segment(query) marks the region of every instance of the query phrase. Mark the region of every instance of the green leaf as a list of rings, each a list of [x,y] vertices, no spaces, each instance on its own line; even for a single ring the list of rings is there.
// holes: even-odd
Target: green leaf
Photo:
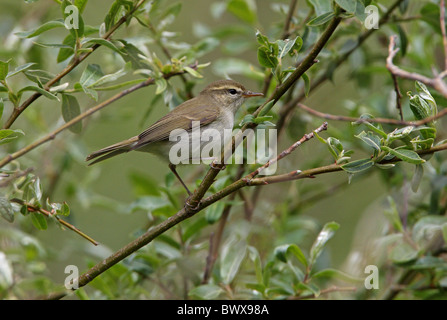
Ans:
[[[382,130],[380,124],[374,125],[366,120],[373,119],[375,118],[369,114],[363,114],[358,118],[362,121],[353,122],[350,124],[355,125],[364,125],[374,132],[378,134],[380,136],[386,139],[387,137],[388,139],[388,134]]]
[[[47,22],[36,28],[28,31],[16,32],[15,35],[21,38],[30,38],[35,37],[41,34],[42,33],[55,28],[65,27],[64,21],[61,19],[59,20],[55,20]]]
[[[0,98],[0,119],[2,118],[4,109],[4,103],[2,98]]]
[[[416,165],[415,168],[415,172],[412,179],[411,184],[412,191],[416,193],[418,189],[423,177],[424,169],[422,165]]]
[[[299,37],[297,36],[295,39],[291,40],[288,39],[284,40],[277,40],[278,45],[279,49],[279,53],[278,58],[281,59],[291,51],[295,45],[296,42]]]
[[[216,299],[223,293],[224,293],[224,290],[220,287],[216,285],[212,284],[205,284],[196,287],[189,291],[188,295],[193,299],[211,300]]]
[[[326,223],[320,232],[313,244],[310,251],[310,261],[309,265],[313,266],[317,258],[318,258],[326,244],[333,236],[338,229],[340,225],[338,223],[334,222],[328,222],[330,223]]]
[[[252,260],[254,264],[254,266],[257,282],[263,286],[264,286],[264,280],[262,266],[261,259],[259,253],[256,248],[252,246],[248,246],[248,251],[250,260]]]
[[[338,5],[349,13],[354,13],[356,12],[357,2],[359,0],[335,0],[335,1]]]
[[[264,47],[260,47],[257,51],[257,55],[259,63],[263,66],[269,68],[274,68],[277,66],[278,62],[276,55],[272,54],[271,50],[268,48]]]
[[[142,196],[133,201],[128,208],[127,213],[131,213],[136,211],[139,210],[150,212],[166,207],[170,205],[169,201],[160,196]]]
[[[182,241],[185,242],[194,236],[198,237],[199,235],[200,237],[200,232],[201,230],[209,225],[208,221],[203,217],[202,217],[198,219],[191,224],[187,226],[183,229],[182,236]]]
[[[88,1],[89,0],[74,0],[74,5],[78,8],[80,13],[84,13],[83,12]]]
[[[388,219],[392,225],[394,229],[400,232],[403,232],[404,230],[402,222],[395,202],[393,198],[389,196],[388,199],[389,205],[390,203],[390,208],[386,209],[384,212],[384,214]]]
[[[85,38],[82,42],[83,46],[85,44],[97,44],[108,48],[112,50],[121,55],[125,54],[114,44],[114,43],[109,40],[108,40],[101,38]]]
[[[125,66],[114,73],[105,75],[89,85],[91,87],[96,87],[115,81],[121,77],[128,73],[131,68],[131,63],[129,62],[125,64]]]
[[[56,213],[65,216],[69,216],[70,214],[70,209],[67,203],[65,202],[64,202],[57,208]]]
[[[34,63],[26,63],[22,65],[17,67],[14,71],[9,72],[6,77],[7,78],[11,77],[21,72],[23,72],[30,68],[32,66],[36,64],[36,63],[32,62]]]
[[[188,66],[184,66],[183,69],[187,72],[194,77],[199,78],[203,78],[203,77],[199,72],[192,68]]]
[[[10,202],[10,201],[3,196],[0,196],[0,215],[7,221],[12,223],[14,220],[14,211]]]
[[[310,80],[306,73],[303,73],[302,76],[301,76],[304,82],[305,88],[305,96],[308,97],[308,93],[309,95],[311,85]]]
[[[381,150],[380,145],[381,147],[381,142],[380,137],[379,137],[371,132],[365,133],[367,132],[363,131],[361,133],[355,136],[355,137],[360,139],[373,148],[375,152],[379,152]]]
[[[233,237],[225,244],[220,257],[220,273],[223,284],[230,284],[235,277],[238,271],[247,251],[247,244],[241,240],[237,240]]]
[[[115,0],[111,7],[110,8],[106,16],[104,21],[106,28],[107,32],[109,30],[111,26],[115,23],[115,19],[122,5],[121,0]]]
[[[81,113],[79,104],[77,100],[74,96],[65,94],[63,94],[62,97],[62,115],[65,122],[68,122],[76,117]],[[80,133],[82,130],[82,122],[80,121],[76,123],[69,127],[69,130],[73,132],[74,133]]]
[[[366,159],[362,159],[349,162],[341,166],[342,169],[347,172],[351,174],[354,174],[359,173],[368,169],[375,165],[374,164],[374,163],[371,159],[367,158]]]
[[[101,79],[104,75],[102,71],[100,66],[97,64],[89,64],[84,71],[81,76],[79,83],[84,87],[88,87],[94,84]]]
[[[313,19],[307,23],[307,26],[314,27],[322,25],[329,21],[335,17],[335,14],[332,12],[327,12]]]
[[[61,47],[58,53],[57,60],[58,63],[64,61],[74,54],[74,50],[76,42],[75,38],[71,35],[73,34],[68,34],[64,39],[62,43],[62,45],[65,47]]]
[[[249,114],[245,115],[243,119],[240,123],[239,126],[241,126],[241,127],[245,125],[245,124],[254,123],[254,116],[252,114]]]
[[[318,16],[324,13],[331,12],[332,10],[332,5],[331,1],[325,0],[308,0],[309,3],[313,6],[317,16]]]
[[[219,220],[222,215],[224,209],[226,204],[222,201],[218,201],[210,206],[206,211],[205,216],[206,219],[209,224],[212,224]]]
[[[1,81],[5,80],[8,74],[9,66],[9,61],[5,62],[4,61],[0,61],[0,81]]]
[[[276,258],[283,262],[287,262],[288,260],[288,256],[291,253],[296,257],[298,261],[306,267],[308,266],[308,263],[306,257],[298,246],[294,244],[285,244],[279,246],[274,249],[274,254]]]
[[[33,184],[33,191],[35,195],[36,200],[40,201],[42,196],[42,192],[40,180],[41,179],[37,178],[36,179]]]
[[[414,225],[412,232],[412,236],[413,240],[417,243],[419,247],[424,248],[428,245],[431,246],[433,245],[433,240],[440,236],[447,223],[447,217],[443,216],[431,215],[427,215],[418,220]]]
[[[39,212],[31,212],[31,219],[33,224],[37,229],[42,230],[46,230],[47,228],[47,222],[44,216]]]
[[[65,21],[64,20],[64,25],[69,31],[73,36],[76,39],[83,37],[84,33],[84,24],[82,16],[80,11],[78,7],[75,9],[71,7],[72,3],[67,0],[63,0],[61,5],[62,13],[64,17]],[[82,5],[79,1],[78,3]]]
[[[399,46],[402,57],[403,57],[406,55],[408,44],[408,39],[404,30],[399,24],[396,25],[399,35]]]
[[[276,101],[272,100],[270,101],[264,105],[264,106],[261,110],[259,114],[259,117],[263,117],[264,116],[271,110],[275,103],[275,102]]]
[[[55,100],[60,101],[60,99],[55,95],[47,91],[42,88],[35,86],[28,86],[21,89],[17,92],[17,94],[19,97],[24,93],[22,92],[31,91],[37,92],[46,97],[52,100]]]
[[[0,145],[7,143],[8,143],[12,140],[24,135],[24,133],[22,130],[18,129],[13,130],[11,129],[0,129]]]
[[[343,146],[339,140],[333,137],[330,137],[326,140],[325,140],[318,135],[319,140],[322,139],[327,145],[328,149],[333,156],[335,160],[338,160],[344,149]]]
[[[26,70],[25,72],[24,70],[24,75],[31,81],[36,83],[41,87],[50,80],[54,78],[56,76],[55,75],[47,71],[43,70]]]
[[[437,113],[437,105],[435,100],[431,94],[426,86],[421,82],[417,81],[415,84],[416,90],[418,91],[419,95],[424,101],[428,103],[429,107],[429,112],[430,116],[435,116]]]
[[[338,279],[347,282],[355,282],[355,283],[364,281],[364,279],[352,276],[352,275],[343,272],[339,270],[328,268],[330,269],[324,269],[320,271],[318,271],[312,274],[312,278],[315,279],[323,278],[326,279]]]
[[[251,0],[230,0],[227,5],[227,10],[243,21],[249,23],[249,24],[253,24],[256,22],[257,18],[256,11],[255,2]]]
[[[389,153],[394,156],[402,160],[403,161],[413,164],[421,164],[426,162],[424,159],[420,158],[418,154],[415,152],[411,150],[405,149],[392,149],[388,147],[384,146],[382,146],[382,150]]]
[[[403,242],[393,248],[390,255],[390,259],[395,263],[398,264],[405,264],[413,261],[417,259],[418,255],[418,251],[409,244],[405,242]]]
[[[417,120],[421,120],[429,117],[437,115],[437,104],[425,85],[422,83],[417,81],[415,85],[418,92],[418,94],[413,96],[411,92],[407,93],[410,98],[410,108],[414,115]]]
[[[127,62],[131,62],[132,66],[132,68],[136,70],[140,69],[144,69],[148,67],[142,62],[140,57],[139,56],[139,55],[143,55],[144,57],[144,53],[135,46],[132,44],[123,40],[119,40],[124,44],[124,46],[121,51],[122,53],[126,53],[121,57]]]
[[[256,32],[256,36],[258,43],[262,46],[269,47],[270,45],[270,43],[268,37],[264,35],[258,30]]]

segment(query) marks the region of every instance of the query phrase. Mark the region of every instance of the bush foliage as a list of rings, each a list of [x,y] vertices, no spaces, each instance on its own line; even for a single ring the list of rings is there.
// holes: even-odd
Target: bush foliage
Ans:
[[[0,47],[0,142],[2,146],[0,164],[0,296],[4,299],[47,298],[120,299],[443,299],[447,285],[446,142],[444,110],[447,94],[443,80],[447,71],[447,54],[444,1],[296,0],[255,1],[251,0],[202,1],[124,0],[97,2],[85,0],[13,1],[1,11],[5,21],[0,27],[5,35]],[[183,171],[197,191],[192,199],[197,201],[197,209],[187,205],[184,191],[171,174],[159,173],[152,162],[132,162],[133,153],[121,156],[107,164],[87,168],[84,159],[93,149],[134,135],[155,119],[191,97],[212,80],[233,77],[252,90],[265,92],[264,97],[250,100],[236,115],[237,128],[274,128],[278,130],[278,152],[289,150],[278,161],[278,172],[271,176],[257,175],[260,164],[230,165],[221,173],[202,165]],[[142,224],[114,250],[115,233],[135,217],[143,218]],[[115,231],[90,221],[102,210],[120,220]],[[78,290],[64,290],[64,279],[72,275],[64,266],[75,263],[80,276],[72,279]],[[327,120],[327,128],[313,132]],[[126,128],[133,127],[129,136],[124,136]],[[96,234],[104,238],[98,246]]]

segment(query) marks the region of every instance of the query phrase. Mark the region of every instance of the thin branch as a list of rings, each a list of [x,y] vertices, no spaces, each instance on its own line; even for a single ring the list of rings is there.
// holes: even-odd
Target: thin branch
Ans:
[[[443,42],[444,52],[444,70],[447,70],[447,43],[446,26],[445,19],[446,15],[445,0],[441,0],[440,3],[440,24]]]
[[[285,39],[289,37],[290,35],[290,27],[293,16],[296,9],[297,1],[298,0],[291,0],[288,11],[286,19],[283,30],[282,39]]]
[[[386,67],[393,75],[404,79],[418,81],[424,83],[424,84],[433,88],[436,90],[446,98],[447,98],[447,87],[443,80],[446,70],[433,78],[426,77],[417,73],[405,71],[394,65],[393,60],[397,54],[400,48],[396,48],[396,36],[391,36],[389,44],[389,54],[386,60]]]
[[[90,116],[94,113],[98,111],[125,96],[139,89],[146,87],[155,83],[155,78],[148,78],[147,80],[127,89],[116,94],[110,98],[91,108],[80,114],[52,132],[17,151],[4,157],[0,162],[0,169],[4,166],[14,160],[33,150],[41,145],[54,139],[60,133],[75,124]],[[166,74],[163,76],[166,80],[176,75],[184,74],[183,70],[182,72],[178,72]],[[190,66],[195,68],[197,66]]]
[[[402,95],[399,86],[398,80],[396,75],[395,74],[391,74],[392,80],[393,80],[396,97],[396,108],[398,109],[400,117],[400,120],[404,120],[402,107],[401,103]]]
[[[26,170],[22,171],[16,172],[0,183],[0,188],[6,187],[7,186],[13,181],[23,176],[27,176],[26,175],[34,170],[33,168],[27,168]]]
[[[248,179],[250,180],[257,176],[260,172],[264,170],[270,166],[275,163],[292,153],[296,148],[300,146],[307,141],[311,139],[315,136],[315,133],[319,133],[326,130],[328,125],[325,121],[321,126],[312,132],[308,134],[305,134],[300,140],[296,142],[287,149],[281,152],[276,158],[272,159],[267,162],[262,166],[258,168],[254,171],[245,177],[244,179]]]
[[[308,113],[320,118],[329,120],[338,121],[343,121],[359,123],[367,123],[365,122],[374,123],[389,124],[399,126],[415,126],[415,127],[423,125],[438,119],[447,115],[447,109],[444,109],[435,115],[427,118],[415,121],[407,121],[385,118],[381,118],[365,119],[346,116],[339,115],[335,115],[321,112],[313,109],[301,103],[298,103],[297,106]]]
[[[54,78],[49,80],[43,87],[44,90],[49,91],[51,87],[74,69],[82,62],[92,53],[98,48],[100,47],[100,44],[94,44],[91,48],[80,56],[75,56],[69,65],[65,68],[58,74]],[[18,107],[13,109],[13,111],[10,116],[4,124],[3,129],[11,128],[11,126],[26,108],[27,108],[36,100],[43,94],[40,93],[35,93],[32,95]],[[110,29],[102,38],[106,40],[109,40],[113,33],[123,24],[128,21],[137,10],[146,0],[140,0],[140,2],[136,4],[134,8],[124,16],[114,25]]]
[[[62,225],[75,232],[95,245],[95,246],[99,244],[98,242],[77,228],[69,223],[61,219],[53,212],[48,211],[44,209],[31,204],[24,201],[20,199],[14,198],[9,201],[14,202],[27,207],[27,210],[31,212],[39,212],[48,217],[49,218],[54,218]]]

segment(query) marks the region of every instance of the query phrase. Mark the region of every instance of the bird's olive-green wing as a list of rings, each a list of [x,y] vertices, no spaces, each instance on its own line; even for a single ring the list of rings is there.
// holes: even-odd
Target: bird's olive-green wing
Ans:
[[[197,107],[197,103],[191,103],[194,101],[190,100],[182,104],[152,125],[138,136],[139,138],[138,143],[131,148],[134,150],[150,143],[169,139],[171,131],[177,129],[183,129],[187,131],[191,131],[193,121],[200,121],[200,127],[207,125],[216,120],[219,115],[219,109],[212,105],[208,106],[201,105],[200,109]]]

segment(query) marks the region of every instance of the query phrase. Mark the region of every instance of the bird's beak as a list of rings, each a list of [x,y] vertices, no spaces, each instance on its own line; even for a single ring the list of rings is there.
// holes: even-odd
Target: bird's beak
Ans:
[[[242,96],[245,98],[253,97],[258,96],[263,96],[263,93],[259,93],[248,91],[244,91],[246,92],[243,92]]]

